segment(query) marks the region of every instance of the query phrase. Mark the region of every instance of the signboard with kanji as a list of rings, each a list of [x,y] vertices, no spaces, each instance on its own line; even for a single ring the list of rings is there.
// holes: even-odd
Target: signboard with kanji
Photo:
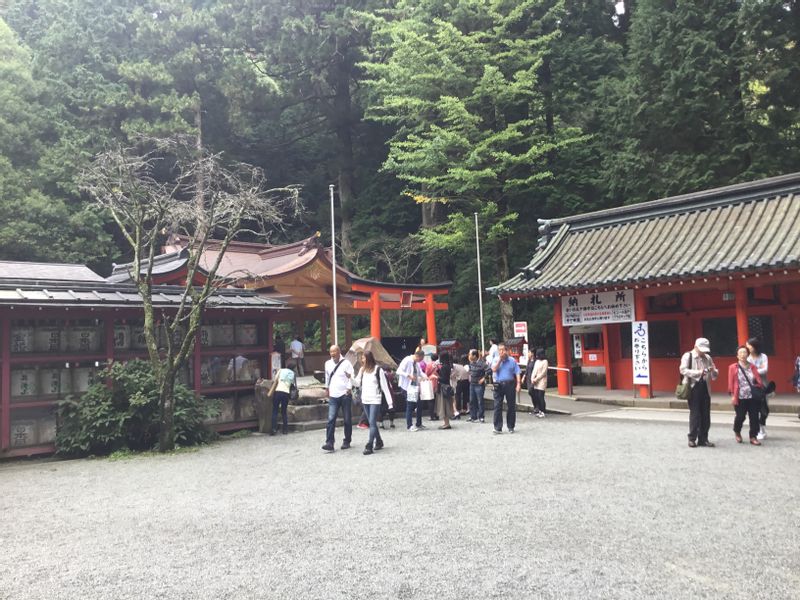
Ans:
[[[522,353],[518,362],[521,365],[527,365],[527,358],[529,349],[528,340],[528,327],[527,322],[518,322],[514,322],[514,337],[525,338],[525,343],[523,346]]]
[[[632,322],[634,318],[634,293],[631,289],[611,292],[601,292],[562,297],[562,322],[564,326],[569,326],[587,324],[604,324],[624,322]]]
[[[648,332],[648,321],[634,321],[632,324],[632,352],[633,374],[633,381],[634,385],[650,385],[649,347]]]

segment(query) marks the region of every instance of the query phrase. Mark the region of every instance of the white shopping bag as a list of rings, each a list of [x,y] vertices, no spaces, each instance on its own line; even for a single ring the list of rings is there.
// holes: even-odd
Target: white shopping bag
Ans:
[[[419,393],[421,401],[427,401],[434,400],[433,383],[429,380],[421,380],[419,387]]]
[[[409,385],[407,392],[407,399],[406,397],[407,402],[416,403],[419,398],[419,387],[416,385]]]

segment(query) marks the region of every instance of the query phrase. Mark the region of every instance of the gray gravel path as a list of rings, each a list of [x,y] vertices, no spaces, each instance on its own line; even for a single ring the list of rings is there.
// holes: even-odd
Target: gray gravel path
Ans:
[[[716,428],[717,449],[687,449],[684,424],[596,421],[554,416],[540,421],[522,414],[515,435],[492,436],[491,426],[455,422],[453,431],[385,432],[386,449],[368,458],[360,453],[367,433],[356,430],[353,450],[321,453],[322,431],[271,437],[257,436],[224,442],[197,452],[119,460],[43,461],[0,464],[0,598],[100,598],[437,598],[800,598],[800,436],[795,432],[774,432],[762,448],[734,444],[728,432]]]

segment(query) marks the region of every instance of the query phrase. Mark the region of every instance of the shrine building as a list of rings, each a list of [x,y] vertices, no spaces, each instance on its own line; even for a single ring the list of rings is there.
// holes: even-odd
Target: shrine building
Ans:
[[[233,241],[227,248],[217,273],[229,286],[255,291],[258,297],[285,302],[285,309],[278,315],[271,315],[267,323],[270,353],[274,339],[273,327],[277,322],[291,323],[294,334],[301,334],[306,322],[318,321],[321,335],[319,347],[305,349],[306,368],[321,369],[329,357],[328,348],[334,338],[331,332],[333,317],[333,266],[330,248],[323,247],[318,232],[309,238],[290,244],[274,245]],[[371,337],[381,338],[381,312],[392,310],[425,311],[425,335],[430,344],[437,344],[435,312],[447,310],[449,305],[437,296],[446,296],[452,286],[451,282],[424,284],[397,284],[364,279],[337,264],[336,292],[338,321],[343,330],[338,343],[347,350],[352,343],[352,317],[358,315],[369,316]],[[164,253],[154,259],[153,272],[154,284],[182,284],[186,279],[188,256],[186,238],[174,236],[164,248]],[[199,265],[209,267],[218,256],[219,241],[210,240],[204,250]],[[109,280],[117,283],[130,281],[130,265],[118,265]]]
[[[708,337],[715,362],[721,371],[735,360],[736,347],[750,337],[758,337],[769,360],[769,379],[776,382],[778,392],[790,392],[794,359],[800,352],[800,172],[757,181],[547,221],[540,229],[539,247],[530,262],[516,276],[488,290],[504,300],[533,297],[550,299],[554,308],[559,394],[569,394],[569,369],[576,365],[604,376],[607,389],[631,389],[640,397],[673,395],[678,379],[679,356],[692,348],[696,337]],[[711,384],[712,392],[726,393],[728,384],[724,375]]]

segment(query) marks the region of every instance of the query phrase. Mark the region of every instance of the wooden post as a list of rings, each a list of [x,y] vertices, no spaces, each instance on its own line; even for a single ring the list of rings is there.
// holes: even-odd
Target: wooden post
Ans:
[[[554,306],[554,317],[556,344],[557,366],[560,369],[571,369],[569,357],[570,353],[567,328],[562,325],[562,311],[561,298],[556,298],[556,302]],[[566,371],[557,370],[558,390],[559,394],[565,396],[569,394],[569,375]]]
[[[370,336],[380,339],[381,335],[380,306],[380,294],[376,291],[372,291],[370,296],[371,300],[370,317]]]
[[[735,306],[737,333],[737,337],[740,344],[744,344],[749,336],[749,327],[747,313],[747,289],[743,282],[737,282],[734,287],[735,293]]]
[[[321,349],[324,353],[328,350],[328,346],[326,320],[326,315],[324,311],[320,315],[320,331]],[[335,335],[334,337],[331,339],[335,339]]]
[[[613,378],[611,366],[609,345],[610,341],[609,336],[609,325],[605,324],[602,327],[603,353],[605,368],[605,387],[609,390],[613,389]]]
[[[352,344],[352,316],[347,314],[344,318],[345,326],[345,344],[348,351]]]
[[[4,450],[10,448],[10,408],[11,386],[10,379],[11,371],[10,366],[11,350],[10,319],[5,314],[0,322],[0,360],[1,364],[0,375],[0,450]]]
[[[647,298],[642,294],[644,293],[634,291],[635,311],[635,317],[637,321],[647,321]],[[638,394],[640,398],[652,398],[652,369],[650,369],[651,377],[651,385],[638,385]],[[648,355],[648,361],[650,360]]]
[[[425,297],[426,311],[426,331],[428,344],[437,345],[434,304],[434,297],[432,293],[427,293]]]

